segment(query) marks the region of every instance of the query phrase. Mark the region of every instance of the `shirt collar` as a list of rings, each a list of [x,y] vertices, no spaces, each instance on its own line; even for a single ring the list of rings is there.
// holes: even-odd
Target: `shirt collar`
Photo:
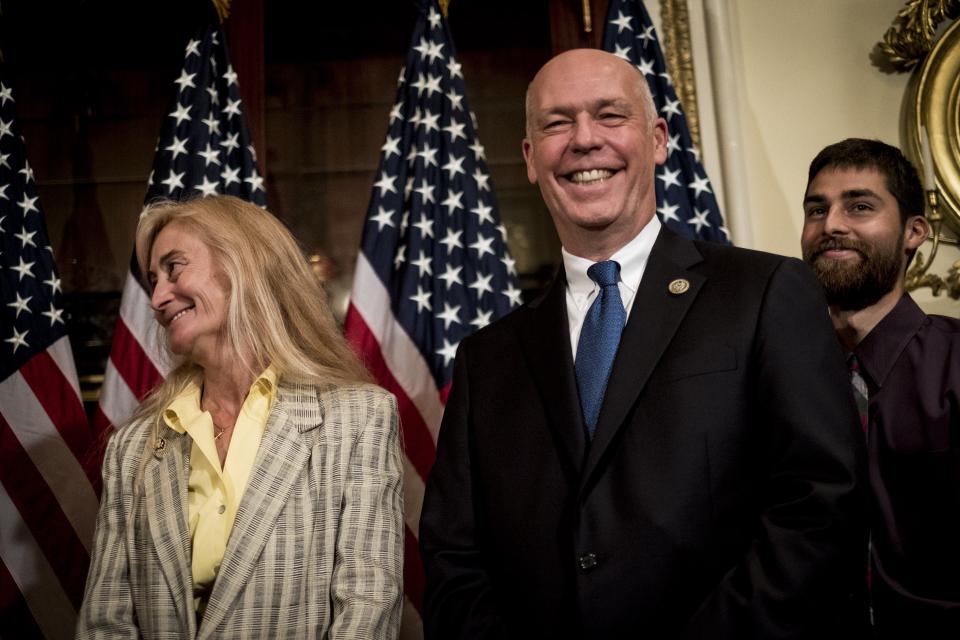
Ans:
[[[621,284],[626,288],[631,299],[637,290],[654,243],[662,226],[655,214],[651,219],[633,239],[614,253],[609,259],[619,263]],[[587,271],[595,262],[569,253],[565,248],[561,248],[562,256],[568,288],[578,306],[582,306],[583,302],[599,287],[587,274]]]
[[[180,433],[185,433],[188,425],[199,419],[205,413],[200,407],[201,393],[201,388],[195,381],[191,381],[167,406],[163,413],[164,422],[171,428]],[[247,395],[256,388],[269,398],[268,406],[272,406],[272,402],[276,392],[277,383],[279,376],[272,363],[257,378],[251,385]]]
[[[878,387],[882,386],[886,378],[906,346],[928,319],[926,315],[908,294],[904,294],[894,307],[870,332],[854,349],[854,353],[871,381]]]

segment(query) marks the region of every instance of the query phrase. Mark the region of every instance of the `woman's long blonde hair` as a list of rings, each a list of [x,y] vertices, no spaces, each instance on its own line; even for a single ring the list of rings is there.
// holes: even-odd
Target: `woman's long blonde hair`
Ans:
[[[136,234],[136,256],[143,278],[148,273],[151,249],[157,237],[166,226],[174,224],[202,241],[210,250],[228,285],[228,306],[225,337],[230,347],[239,357],[237,364],[255,377],[270,363],[282,378],[321,386],[370,381],[370,377],[357,356],[340,333],[327,303],[325,291],[307,263],[295,239],[277,218],[255,205],[232,196],[215,196],[179,202],[164,200],[149,204],[141,215]],[[145,398],[130,421],[152,419],[157,429],[161,411],[192,381],[201,382],[203,370],[188,357],[178,361],[166,379]],[[158,326],[162,340],[166,345],[166,331]]]

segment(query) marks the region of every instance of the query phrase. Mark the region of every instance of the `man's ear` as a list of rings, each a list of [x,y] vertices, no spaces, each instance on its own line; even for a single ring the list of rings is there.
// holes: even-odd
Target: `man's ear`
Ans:
[[[537,174],[533,163],[532,152],[532,143],[528,138],[524,138],[522,142],[522,150],[524,159],[526,163],[528,180],[532,184],[537,184]]]
[[[907,220],[904,231],[904,249],[908,252],[912,252],[918,248],[928,237],[930,233],[930,227],[929,223],[925,217],[917,215],[918,216],[912,216]]]
[[[652,128],[652,137],[654,144],[653,154],[656,165],[661,165],[666,162],[668,154],[668,140],[669,136],[667,122],[662,118],[657,118],[654,122]]]

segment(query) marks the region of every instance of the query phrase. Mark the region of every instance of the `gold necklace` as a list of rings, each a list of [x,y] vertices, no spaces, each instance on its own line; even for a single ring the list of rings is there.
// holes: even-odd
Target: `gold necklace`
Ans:
[[[222,428],[214,424],[215,430],[215,441],[220,439],[225,433],[231,430],[236,425],[232,425],[227,428]]]

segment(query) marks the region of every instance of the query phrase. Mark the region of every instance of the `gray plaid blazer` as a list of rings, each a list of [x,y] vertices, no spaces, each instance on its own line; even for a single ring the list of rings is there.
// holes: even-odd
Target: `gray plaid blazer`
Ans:
[[[394,397],[374,386],[360,385],[328,389],[281,383],[226,549],[224,559],[199,627],[194,613],[190,542],[187,523],[187,492],[192,439],[160,424],[165,445],[147,464],[141,496],[130,526],[126,526],[134,501],[134,480],[151,427],[150,419],[121,428],[110,440],[103,467],[104,486],[91,563],[77,629],[77,638],[397,638],[402,600],[403,521],[402,462]]]

